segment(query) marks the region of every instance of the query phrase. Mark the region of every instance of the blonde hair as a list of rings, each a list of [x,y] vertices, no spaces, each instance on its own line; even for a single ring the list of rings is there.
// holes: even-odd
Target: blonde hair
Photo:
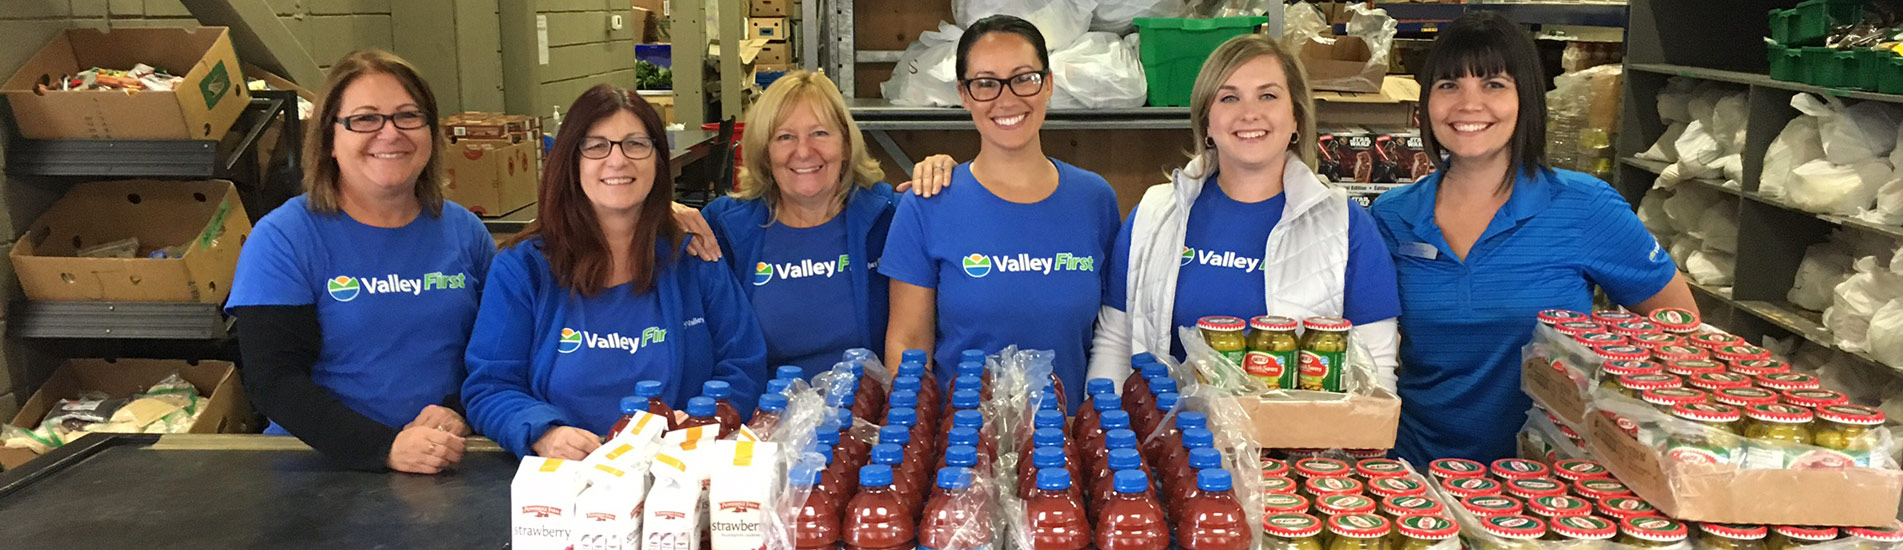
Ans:
[[[1193,175],[1199,177],[1215,173],[1218,168],[1217,156],[1208,145],[1209,112],[1221,87],[1240,67],[1260,57],[1269,56],[1277,59],[1285,73],[1296,124],[1294,153],[1312,168],[1315,164],[1317,147],[1313,95],[1306,81],[1305,70],[1297,57],[1278,41],[1264,34],[1246,34],[1230,39],[1219,46],[1206,60],[1193,86],[1190,110],[1192,134],[1194,141],[1191,157],[1204,159],[1204,174]]]
[[[421,207],[433,217],[441,215],[445,199],[445,175],[442,155],[447,143],[437,122],[441,117],[433,92],[411,64],[396,55],[378,49],[367,49],[349,53],[332,66],[327,76],[324,95],[315,106],[316,121],[308,126],[302,153],[306,170],[303,182],[307,196],[307,207],[314,212],[333,214],[341,211],[338,164],[332,154],[339,125],[341,97],[347,88],[361,77],[373,74],[385,74],[394,77],[411,96],[426,118],[430,136],[430,154],[415,183],[415,195]]]
[[[734,196],[740,199],[765,199],[771,219],[777,219],[777,207],[781,200],[780,190],[774,181],[768,145],[775,133],[797,106],[809,105],[818,117],[836,129],[844,141],[847,155],[838,188],[834,195],[835,204],[843,205],[854,188],[870,188],[884,177],[882,167],[870,155],[859,127],[851,118],[843,96],[835,84],[822,73],[802,70],[789,73],[777,80],[766,89],[746,117],[747,131],[741,139],[741,148],[744,162]]]

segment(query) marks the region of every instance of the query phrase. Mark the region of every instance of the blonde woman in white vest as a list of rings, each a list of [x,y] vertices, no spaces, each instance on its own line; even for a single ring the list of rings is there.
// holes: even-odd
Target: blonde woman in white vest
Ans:
[[[1112,250],[1105,301],[1100,314],[1087,376],[1121,381],[1130,374],[1133,354],[1184,356],[1175,327],[1191,326],[1204,316],[1281,316],[1299,320],[1312,317],[1345,318],[1355,324],[1353,335],[1371,351],[1378,368],[1377,383],[1394,388],[1400,307],[1392,259],[1371,217],[1339,191],[1319,181],[1310,165],[1316,151],[1313,103],[1300,62],[1269,36],[1253,34],[1235,38],[1219,46],[1204,64],[1193,88],[1190,112],[1195,146],[1190,162],[1173,174],[1172,182],[1151,187],[1127,219]]]

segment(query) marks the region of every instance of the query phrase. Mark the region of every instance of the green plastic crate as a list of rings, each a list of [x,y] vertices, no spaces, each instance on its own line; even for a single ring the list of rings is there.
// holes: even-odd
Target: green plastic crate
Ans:
[[[1769,32],[1772,40],[1779,44],[1792,44],[1793,36],[1797,30],[1797,24],[1799,19],[1797,9],[1771,9],[1768,13]]]
[[[1891,54],[1886,61],[1886,66],[1879,79],[1878,91],[1887,94],[1903,94],[1903,56]]]
[[[1771,77],[1776,80],[1785,81],[1802,81],[1802,50],[1775,44],[1768,44],[1767,49],[1767,56],[1769,63]]]
[[[1852,51],[1832,51],[1815,74],[1818,81],[1811,83],[1820,86],[1835,88],[1858,88],[1861,82],[1857,73],[1859,66],[1857,53]]]
[[[1250,33],[1269,20],[1265,17],[1228,17],[1209,19],[1164,18],[1137,18],[1134,22],[1140,36],[1139,56],[1145,72],[1148,89],[1148,104],[1152,106],[1186,106],[1190,103],[1191,90],[1204,62],[1217,47],[1233,37]]]
[[[1817,46],[1808,46],[1794,49],[1800,51],[1800,81],[1811,85],[1828,86],[1825,73],[1826,69],[1833,61],[1833,56],[1836,51],[1829,48]]]
[[[1890,66],[1889,59],[1896,57],[1893,53],[1883,50],[1864,49],[1855,51],[1856,65],[1856,76],[1857,82],[1855,87],[1871,91],[1876,91],[1880,89],[1882,77],[1888,70]]]
[[[1795,10],[1797,14],[1795,27],[1790,31],[1790,40],[1786,45],[1822,45],[1832,27],[1856,23],[1862,19],[1867,0],[1808,0],[1798,4]]]

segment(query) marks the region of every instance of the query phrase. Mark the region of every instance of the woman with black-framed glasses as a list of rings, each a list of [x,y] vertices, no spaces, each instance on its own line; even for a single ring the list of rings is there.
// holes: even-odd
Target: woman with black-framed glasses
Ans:
[[[1092,328],[1102,297],[1106,258],[1120,224],[1114,192],[1103,177],[1045,156],[1039,134],[1051,94],[1048,52],[1039,29],[1022,19],[995,15],[972,24],[960,39],[956,61],[962,103],[972,116],[982,142],[977,158],[955,169],[950,184],[934,198],[904,197],[897,208],[879,270],[891,279],[891,311],[886,344],[889,365],[896,365],[904,349],[925,349],[935,361],[940,383],[947,383],[962,351],[973,348],[992,354],[1007,346],[1056,351],[1055,373],[1074,404],[1079,403]]]
[[[303,151],[306,191],[262,218],[243,247],[226,311],[237,318],[246,394],[272,422],[266,433],[295,435],[341,465],[355,469],[437,473],[458,463],[470,428],[461,413],[459,394],[465,373],[463,353],[472,330],[484,279],[495,250],[494,241],[474,214],[444,198],[443,142],[434,95],[410,64],[386,52],[370,50],[349,54],[333,66]]]

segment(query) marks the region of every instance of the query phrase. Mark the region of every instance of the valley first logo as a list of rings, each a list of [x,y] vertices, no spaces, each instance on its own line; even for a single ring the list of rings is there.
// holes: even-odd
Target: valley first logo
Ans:
[[[376,294],[403,294],[420,295],[425,291],[467,289],[468,275],[461,273],[451,275],[438,272],[431,272],[419,278],[406,279],[392,273],[378,278],[365,278],[340,275],[328,280],[326,284],[327,293],[338,302],[350,302],[363,293]]]
[[[973,278],[983,278],[995,270],[1004,273],[1036,273],[1048,275],[1055,271],[1095,271],[1095,257],[1077,255],[1067,252],[1048,257],[1034,257],[1023,252],[1013,256],[990,256],[974,253],[962,257],[962,268],[967,275]]]
[[[764,286],[776,278],[783,280],[797,279],[811,277],[831,277],[845,272],[850,263],[850,256],[842,253],[835,261],[816,261],[812,259],[802,259],[796,263],[771,264],[764,262],[756,262],[753,282],[753,286]]]
[[[1267,262],[1261,258],[1254,258],[1228,251],[1218,253],[1212,250],[1200,250],[1190,247],[1184,246],[1179,265],[1185,267],[1193,263],[1209,266],[1227,268],[1240,270],[1245,273],[1254,273]]]
[[[578,331],[568,328],[561,329],[557,347],[558,353],[566,354],[575,352],[585,347],[592,349],[621,349],[632,355],[647,346],[664,342],[667,330],[656,327],[646,327],[640,334],[640,338],[632,338],[616,333],[599,334],[586,331]]]

